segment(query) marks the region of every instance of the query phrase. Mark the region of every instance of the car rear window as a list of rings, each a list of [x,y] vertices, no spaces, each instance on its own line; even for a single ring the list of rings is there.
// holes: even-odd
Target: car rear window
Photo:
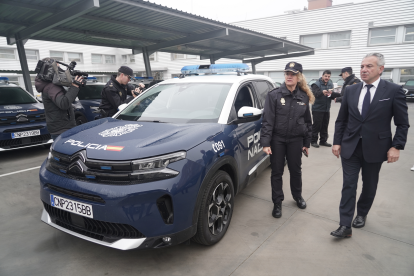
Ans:
[[[147,91],[124,110],[120,114],[117,118],[122,120],[143,121],[151,121],[177,123],[192,123],[217,122],[222,110],[223,105],[232,84],[226,83],[180,83],[178,84],[166,84],[154,86]]]
[[[26,91],[19,87],[0,87],[0,105],[24,104],[36,103],[36,100],[29,95]]]
[[[81,88],[78,94],[78,98],[81,100],[97,99],[101,99],[101,92],[104,87],[104,85],[86,85],[86,86]]]

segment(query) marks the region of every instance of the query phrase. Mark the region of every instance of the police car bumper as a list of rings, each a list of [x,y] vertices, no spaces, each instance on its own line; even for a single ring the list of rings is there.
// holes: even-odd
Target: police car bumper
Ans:
[[[41,220],[47,224],[64,232],[94,243],[122,250],[165,247],[181,243],[192,237],[196,231],[196,226],[192,224],[193,212],[197,196],[198,187],[194,181],[190,184],[186,179],[193,179],[178,176],[174,178],[145,183],[129,185],[106,185],[86,182],[63,177],[46,170],[46,160],[40,169],[41,199],[44,205]],[[53,207],[52,200],[53,196],[90,206],[94,217],[86,217]],[[175,170],[186,165],[189,160],[182,160],[172,164]],[[165,198],[171,200],[172,211],[165,208],[166,203],[161,200]],[[172,216],[173,220],[165,219]]]

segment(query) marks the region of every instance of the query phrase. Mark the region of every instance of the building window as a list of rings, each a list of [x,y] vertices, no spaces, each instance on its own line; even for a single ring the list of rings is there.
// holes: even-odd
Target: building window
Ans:
[[[323,48],[322,47],[322,34],[318,35],[313,35],[301,36],[301,44],[303,44],[303,45],[317,49]]]
[[[274,82],[278,82],[283,83],[284,81],[284,72],[269,72],[268,75]]]
[[[406,26],[405,28],[405,32],[404,41],[407,42],[414,42],[414,25],[410,25],[412,26]]]
[[[82,53],[67,53],[68,59],[69,62],[74,61],[78,63],[82,63],[83,61],[83,57]]]
[[[122,55],[122,60],[124,64],[136,63],[135,62],[135,56],[131,54],[127,55]]]
[[[104,63],[102,61],[102,55],[100,54],[92,54],[91,56],[91,60],[92,64],[100,64]]]
[[[7,76],[9,80],[9,84],[10,83],[17,85],[21,85],[19,83],[19,80],[17,76]]]
[[[405,82],[411,79],[414,79],[414,68],[405,68],[400,70],[400,82]]]
[[[198,55],[188,55],[187,53],[186,58],[187,59],[197,59],[198,57]]]
[[[392,79],[392,73],[393,69],[391,68],[386,68],[381,75],[382,80],[383,79],[387,79],[386,80]]]
[[[64,52],[56,51],[50,51],[50,58],[55,59],[53,60],[62,61],[63,63],[64,59]]]
[[[349,31],[345,32],[329,33],[329,48],[338,47],[345,47],[350,46],[350,42],[351,32]]]
[[[7,49],[3,48],[1,49],[0,50],[0,59],[16,59],[15,53],[15,49]]]
[[[396,33],[397,27],[385,27],[387,28],[382,28],[370,29],[370,45],[385,44],[391,44],[396,42]]]
[[[183,59],[185,59],[185,54],[179,54],[173,53],[172,56],[172,60]]]
[[[154,53],[149,56],[149,60],[152,61],[157,61],[157,57],[156,52]]]
[[[26,55],[26,59],[29,61],[37,61],[39,58],[38,51],[36,50],[25,50]]]
[[[105,64],[115,64],[115,55],[104,55],[105,59]]]

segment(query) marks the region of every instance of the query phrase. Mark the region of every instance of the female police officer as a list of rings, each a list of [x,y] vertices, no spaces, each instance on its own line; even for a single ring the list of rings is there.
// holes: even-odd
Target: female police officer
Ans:
[[[302,73],[302,65],[296,62],[290,62],[286,65],[285,72],[285,82],[279,87],[269,92],[265,104],[261,132],[261,143],[264,152],[271,155],[270,158],[272,170],[271,176],[272,198],[274,205],[272,216],[276,218],[280,218],[282,214],[282,209],[281,204],[284,199],[282,187],[282,177],[284,169],[285,156],[290,173],[290,185],[293,198],[297,203],[297,206],[302,209],[306,208],[306,204],[302,196],[302,187],[301,164],[302,151],[307,157],[311,139],[312,129],[312,122],[310,113],[309,104],[314,102],[315,98],[307,85],[305,77]]]

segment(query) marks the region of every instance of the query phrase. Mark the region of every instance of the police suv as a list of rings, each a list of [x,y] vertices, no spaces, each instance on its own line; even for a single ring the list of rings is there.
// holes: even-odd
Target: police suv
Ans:
[[[188,66],[183,68],[181,77],[164,81],[153,86],[137,97],[111,118],[106,118],[83,124],[61,134],[52,146],[48,157],[42,165],[40,171],[41,197],[44,207],[41,217],[42,221],[64,232],[95,243],[123,250],[138,248],[159,248],[178,244],[190,239],[205,245],[211,245],[219,241],[225,234],[231,221],[234,205],[234,196],[255,179],[270,163],[260,144],[261,115],[266,95],[275,85],[267,76],[244,74],[249,68],[246,64],[220,64],[222,65]],[[210,73],[197,77],[196,73]]]
[[[73,104],[77,126],[81,124],[98,119],[101,117],[99,110],[99,106],[102,98],[101,93],[106,83],[99,83],[95,77],[88,77],[87,79],[86,86],[80,87],[78,95]]]
[[[34,97],[29,93],[18,86],[13,84],[10,84],[7,77],[0,77],[0,151],[4,151],[41,145],[47,145],[53,142],[46,126],[46,120],[44,112],[44,106]]]

